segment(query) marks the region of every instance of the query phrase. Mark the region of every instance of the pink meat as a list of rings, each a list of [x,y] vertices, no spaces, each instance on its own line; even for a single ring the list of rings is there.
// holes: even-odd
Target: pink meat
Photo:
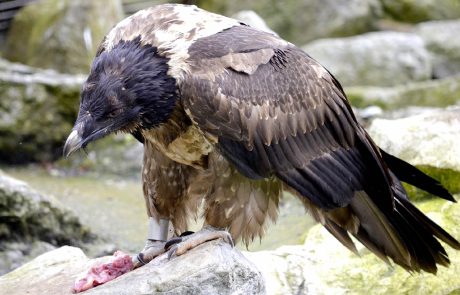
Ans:
[[[132,260],[130,256],[120,251],[116,251],[110,261],[106,263],[102,264],[98,264],[91,267],[83,278],[78,279],[75,283],[73,288],[76,293],[80,292],[85,291],[91,288],[105,283],[114,279],[123,274],[132,270],[133,266]]]

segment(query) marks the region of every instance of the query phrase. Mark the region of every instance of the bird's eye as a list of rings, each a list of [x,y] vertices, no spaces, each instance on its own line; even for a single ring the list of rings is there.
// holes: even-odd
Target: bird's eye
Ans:
[[[116,117],[119,113],[119,109],[114,109],[116,110],[113,110],[107,113],[106,116],[106,117],[111,118],[112,118]]]

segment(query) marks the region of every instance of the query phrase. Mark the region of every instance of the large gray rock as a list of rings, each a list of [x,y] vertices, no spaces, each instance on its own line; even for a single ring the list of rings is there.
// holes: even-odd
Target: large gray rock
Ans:
[[[195,248],[184,255],[168,260],[166,253],[146,265],[128,273],[108,283],[89,290],[83,294],[112,294],[116,295],[127,294],[131,295],[140,294],[144,295],[155,294],[265,294],[265,286],[262,276],[252,263],[245,258],[238,250],[221,241],[211,241]],[[88,269],[97,260],[89,260],[79,248],[64,247],[57,250],[46,253],[18,269],[0,278],[0,289],[6,294],[12,295],[17,294],[72,294],[71,289],[77,276]],[[108,257],[97,259],[98,262],[105,261]]]
[[[426,47],[433,56],[433,76],[437,78],[441,78],[453,75],[460,74],[460,39],[458,35],[460,31],[460,20],[451,20],[447,21],[434,21],[422,23],[415,27],[415,33],[423,39],[426,45]]]
[[[297,294],[302,295],[306,294],[327,295],[362,294],[414,294],[423,295],[436,294],[440,295],[459,294],[460,290],[460,282],[458,275],[460,268],[460,252],[447,247],[447,252],[451,260],[449,268],[440,267],[436,276],[426,273],[409,273],[398,266],[389,266],[362,246],[359,242],[355,242],[360,256],[355,255],[343,246],[328,232],[319,225],[310,230],[303,245],[295,246],[285,246],[273,251],[265,251],[250,253],[243,253],[261,270],[266,282],[267,294],[272,295]],[[416,205],[431,218],[450,232],[458,239],[460,238],[460,230],[458,226],[460,219],[460,205],[456,203],[449,203],[443,200],[427,200]]]
[[[387,110],[393,110],[403,108],[410,106],[437,107],[444,107],[456,104],[460,101],[460,76],[453,77],[436,80],[432,80],[417,82],[413,82],[393,87],[358,86],[350,87],[346,87],[345,92],[354,107],[365,107],[371,105],[378,105]]]
[[[370,135],[381,148],[394,155],[407,161],[441,182],[451,193],[460,193],[460,107],[456,106],[445,109],[440,109],[421,113],[421,114],[399,119],[392,120],[384,119],[377,119],[373,120],[368,130]],[[430,196],[429,194],[406,185],[407,192],[415,199],[422,199]]]
[[[390,86],[414,81],[430,79],[432,70],[430,56],[425,47],[422,39],[415,34],[396,32],[377,32],[346,38],[323,39],[312,42],[301,48],[328,69],[344,86],[359,85]]]
[[[70,131],[77,114],[80,89],[85,77],[78,75],[59,74],[52,71],[41,70],[18,64],[10,63],[0,58],[0,162],[7,163],[23,163],[31,161],[51,161],[62,155],[62,147],[66,137]]]
[[[16,15],[12,23],[7,40],[4,55],[7,59],[37,67],[54,69],[64,73],[86,73],[95,54],[97,47],[105,35],[123,16],[121,0],[101,0],[97,1],[87,0],[78,1],[66,0],[43,0],[33,2],[20,10]]]
[[[2,257],[0,265],[0,273],[4,273],[13,269],[32,257],[49,250],[56,246],[65,245],[82,245],[88,242],[94,241],[96,237],[92,234],[88,228],[81,224],[79,220],[72,212],[65,208],[56,200],[50,196],[46,196],[32,189],[25,183],[5,175],[0,172],[0,249],[4,251],[0,253],[0,257]]]
[[[394,120],[377,119],[373,121],[368,131],[371,136],[380,147],[388,152],[405,160],[414,165],[423,165],[443,169],[451,169],[460,173],[460,107],[453,107],[445,110]]]
[[[451,19],[460,18],[460,3],[456,0],[416,0],[418,1],[410,0],[380,0],[386,14],[397,20],[405,22],[413,22],[413,23],[430,20]]]

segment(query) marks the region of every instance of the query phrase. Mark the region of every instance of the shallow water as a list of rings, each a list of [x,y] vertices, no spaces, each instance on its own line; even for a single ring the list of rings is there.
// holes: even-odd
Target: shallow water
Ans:
[[[31,187],[46,194],[51,194],[76,213],[82,222],[91,227],[93,231],[124,250],[132,252],[138,251],[143,248],[147,226],[147,219],[140,181],[135,179],[123,179],[104,176],[53,176],[45,169],[34,167],[30,168],[3,168],[7,174],[29,183]],[[282,201],[278,220],[276,224],[270,226],[264,239],[255,241],[247,248],[251,251],[274,249],[280,246],[285,245],[301,244],[306,232],[315,223],[305,212],[302,205],[299,201],[288,195]],[[191,230],[197,230],[203,223],[199,220],[191,225]],[[240,244],[239,247],[246,250],[246,246]]]

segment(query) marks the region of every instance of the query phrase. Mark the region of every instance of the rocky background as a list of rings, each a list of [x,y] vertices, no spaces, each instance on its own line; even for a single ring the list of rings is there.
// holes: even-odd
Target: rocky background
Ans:
[[[0,1],[0,166],[4,172],[0,173],[0,274],[7,273],[38,255],[65,245],[80,247],[91,257],[107,254],[120,247],[133,252],[141,249],[145,231],[145,217],[138,175],[142,158],[142,147],[132,137],[120,136],[110,137],[88,147],[87,151],[66,160],[62,159],[62,147],[76,117],[80,88],[99,43],[109,29],[125,16],[143,8],[166,1],[128,0],[51,0],[29,1]],[[192,3],[209,10],[237,18],[253,26],[274,32],[299,46],[330,70],[343,85],[356,113],[378,145],[389,152],[408,161],[441,181],[458,199],[460,188],[460,3],[456,0],[345,0],[240,1],[197,0],[174,2]],[[264,243],[250,247],[246,255],[261,271],[265,279],[265,291],[270,294],[455,294],[460,293],[460,255],[449,250],[452,263],[450,269],[440,268],[438,276],[409,274],[396,267],[386,265],[364,249],[360,249],[361,257],[355,257],[317,226],[310,229],[311,222],[295,200],[287,196],[282,205],[280,221],[269,233]],[[460,239],[460,207],[441,201],[408,186],[411,196],[428,215]],[[0,289],[7,288],[14,295],[14,281],[19,274],[38,267],[43,273],[57,256],[64,265],[80,265],[89,259],[73,248],[63,248],[36,260],[0,279]],[[264,292],[260,284],[253,284],[258,292]],[[152,286],[146,294],[157,294]],[[256,272],[253,280],[261,280]],[[215,245],[209,251],[221,249]],[[10,176],[27,181],[29,185]]]

